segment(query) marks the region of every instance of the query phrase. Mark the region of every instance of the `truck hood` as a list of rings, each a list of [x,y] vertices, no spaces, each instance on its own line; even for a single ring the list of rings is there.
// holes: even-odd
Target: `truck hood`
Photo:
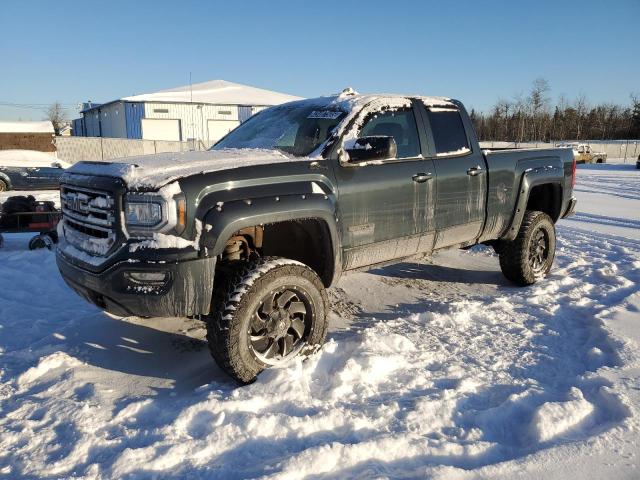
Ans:
[[[130,189],[154,189],[178,179],[202,173],[207,173],[249,166],[298,161],[302,159],[290,157],[276,150],[253,149],[222,149],[218,150],[179,152],[171,152],[122,158],[112,162],[87,161],[79,162],[68,169],[66,173],[96,176],[106,176],[123,179]]]

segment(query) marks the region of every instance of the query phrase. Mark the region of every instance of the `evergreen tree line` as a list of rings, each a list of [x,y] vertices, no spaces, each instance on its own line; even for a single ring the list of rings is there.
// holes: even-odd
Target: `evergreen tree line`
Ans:
[[[609,103],[591,105],[583,94],[570,102],[563,94],[553,106],[549,96],[551,88],[547,80],[540,78],[534,81],[528,94],[518,94],[512,100],[499,99],[488,113],[482,113],[472,109],[470,115],[481,141],[495,141],[524,142],[529,141],[552,142],[560,140],[601,140],[640,139],[640,97],[632,93],[629,105],[617,105]]]

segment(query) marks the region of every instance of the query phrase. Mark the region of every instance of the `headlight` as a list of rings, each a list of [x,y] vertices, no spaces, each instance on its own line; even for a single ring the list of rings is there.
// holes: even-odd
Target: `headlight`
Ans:
[[[186,197],[174,183],[157,192],[149,193],[128,193],[124,200],[124,219],[126,223],[127,231],[135,236],[149,236],[155,233],[178,235],[184,232],[186,225]]]
[[[162,205],[157,201],[145,201],[141,202],[135,201],[126,201],[125,213],[127,225],[131,226],[148,227],[152,227],[157,225],[162,222],[163,218],[162,209],[163,211]]]

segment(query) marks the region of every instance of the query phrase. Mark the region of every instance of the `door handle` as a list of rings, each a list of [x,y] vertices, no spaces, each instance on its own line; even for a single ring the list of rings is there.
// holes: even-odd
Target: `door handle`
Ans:
[[[469,168],[466,173],[470,176],[476,176],[482,173],[483,171],[482,167],[479,165],[477,165],[477,166]]]
[[[412,176],[412,180],[417,183],[423,183],[427,181],[432,179],[433,177],[431,173],[418,173]]]

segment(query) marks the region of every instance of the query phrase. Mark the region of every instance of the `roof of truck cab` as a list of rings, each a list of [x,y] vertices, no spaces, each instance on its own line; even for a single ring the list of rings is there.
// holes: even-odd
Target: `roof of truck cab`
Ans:
[[[424,102],[428,106],[455,107],[455,101],[447,97],[416,95],[391,94],[387,93],[361,94],[348,92],[350,93],[344,93],[299,100],[287,103],[283,105],[304,104],[315,105],[327,107],[334,107],[349,110],[367,105],[373,102],[379,104],[383,104],[387,102],[393,104],[399,104],[408,102],[412,99],[418,99]]]

